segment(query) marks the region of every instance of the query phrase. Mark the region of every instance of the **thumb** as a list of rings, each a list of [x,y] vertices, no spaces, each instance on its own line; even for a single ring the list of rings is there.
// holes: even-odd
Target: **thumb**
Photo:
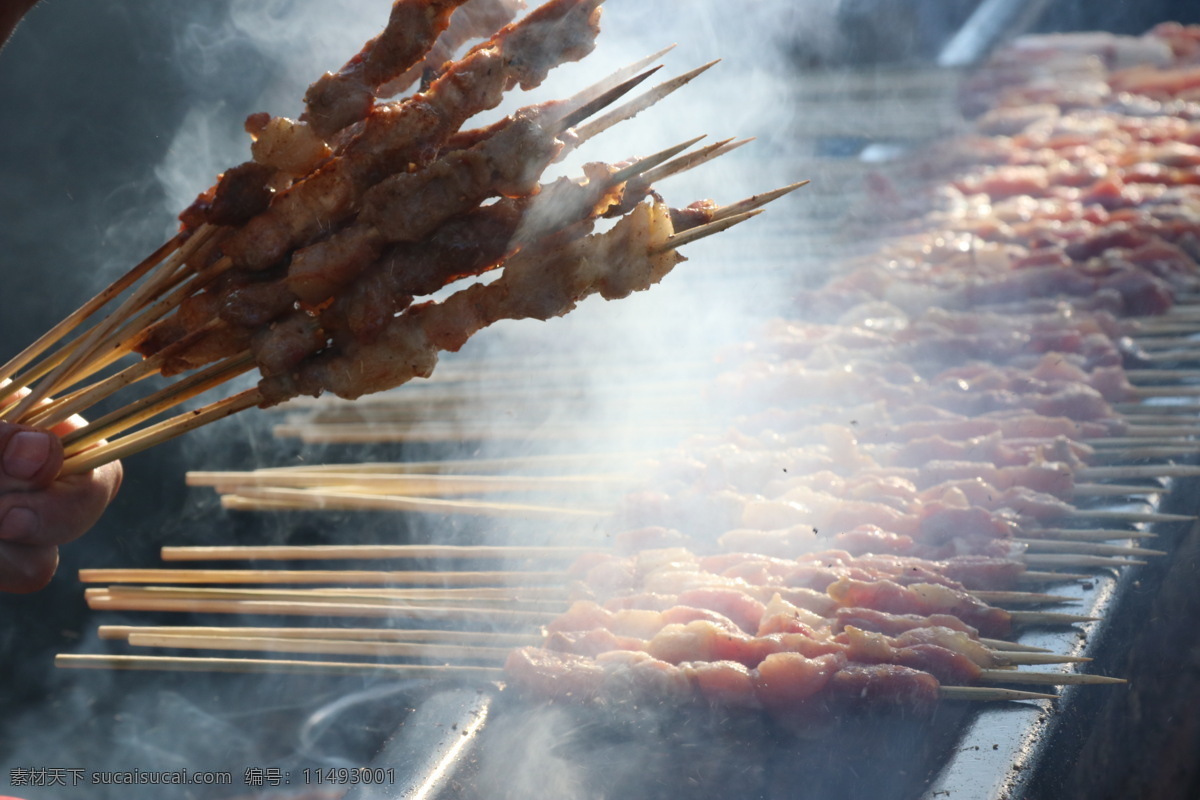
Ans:
[[[46,431],[22,425],[0,423],[0,492],[23,491],[43,487],[54,480],[62,466],[62,447],[57,437]]]

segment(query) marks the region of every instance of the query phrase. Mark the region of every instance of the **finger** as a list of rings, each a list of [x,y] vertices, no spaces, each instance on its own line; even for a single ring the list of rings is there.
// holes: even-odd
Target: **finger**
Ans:
[[[62,467],[63,453],[60,440],[49,432],[22,425],[0,423],[0,492],[24,491],[48,486],[58,474]]]
[[[52,578],[57,568],[59,558],[57,547],[50,545],[28,545],[0,542],[0,591],[12,593],[29,593],[44,588]]]
[[[114,463],[85,474],[72,476],[55,481],[42,491],[0,493],[0,542],[31,546],[60,545],[79,537],[95,524],[118,489],[122,476],[121,465]]]

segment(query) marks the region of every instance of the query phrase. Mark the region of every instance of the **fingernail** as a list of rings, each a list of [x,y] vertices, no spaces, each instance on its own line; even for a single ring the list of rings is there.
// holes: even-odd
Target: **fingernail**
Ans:
[[[39,526],[38,516],[32,510],[22,507],[17,507],[9,510],[0,521],[0,540],[13,541],[25,541],[35,539]]]
[[[32,431],[22,431],[11,437],[4,451],[3,458],[4,471],[9,477],[21,480],[28,480],[34,477],[44,465],[49,455],[50,449],[49,434]]]

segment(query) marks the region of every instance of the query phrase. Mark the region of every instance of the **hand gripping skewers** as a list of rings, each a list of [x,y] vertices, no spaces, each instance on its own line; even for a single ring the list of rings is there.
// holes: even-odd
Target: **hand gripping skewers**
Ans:
[[[430,375],[440,350],[457,350],[473,333],[499,320],[560,316],[592,293],[614,300],[657,283],[681,259],[676,249],[741,222],[795,186],[720,208],[710,202],[672,211],[655,195],[655,182],[724,154],[740,144],[726,140],[685,154],[693,142],[620,165],[589,164],[581,177],[540,184],[542,171],[563,154],[673,92],[712,65],[671,79],[600,117],[595,116],[647,78],[649,58],[564,101],[528,106],[483,129],[463,130],[466,120],[497,105],[511,87],[536,87],[556,64],[584,58],[593,48],[602,0],[553,0],[510,23],[515,3],[397,1],[385,31],[342,69],[312,84],[300,122],[257,115],[248,120],[255,160],[226,173],[183,214],[180,234],[0,370],[2,419],[50,426],[151,375],[195,372],[77,431],[67,441],[66,473],[81,472],[243,409],[328,390],[352,398]],[[375,100],[425,59],[441,35],[468,36],[483,19],[504,25],[458,60],[443,63],[425,89],[397,102]],[[100,442],[256,367],[263,378],[257,387],[108,443]],[[456,280],[498,269],[499,279],[460,290],[442,301],[419,301]],[[51,353],[52,348],[113,300],[124,298],[115,310]],[[98,379],[98,374],[131,350],[146,356],[142,362]],[[611,228],[597,233],[592,227],[601,217],[617,217]]]

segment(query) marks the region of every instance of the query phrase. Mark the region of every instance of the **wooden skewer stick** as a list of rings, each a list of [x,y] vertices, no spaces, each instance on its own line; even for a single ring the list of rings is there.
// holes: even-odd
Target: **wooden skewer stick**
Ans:
[[[1104,541],[1126,539],[1157,538],[1157,534],[1148,531],[1119,529],[1101,529],[1081,530],[1066,528],[1046,528],[1026,531],[1027,534],[1035,533],[1040,537],[1069,541]]]
[[[1151,430],[1155,427],[1159,427],[1162,431],[1161,435],[1157,434],[1140,436],[1114,437],[1081,440],[1082,443],[1096,450],[1151,447],[1167,447],[1171,446],[1186,447],[1195,452],[1194,448],[1200,444],[1187,441],[1188,438],[1200,435],[1200,427],[1185,428],[1181,426],[1141,426],[1140,430]]]
[[[1128,680],[1084,673],[1045,673],[1024,671],[983,669],[980,674],[980,681],[1001,684],[1023,683],[1045,685],[1109,685],[1126,684]]]
[[[1091,521],[1103,521],[1120,522],[1133,524],[1142,523],[1157,523],[1190,522],[1196,520],[1195,516],[1164,513],[1098,509],[1077,509],[1061,516],[1066,519],[1085,519]]]
[[[588,87],[576,93],[571,99],[577,104],[581,105],[599,96],[645,70],[668,53],[675,49],[676,45],[671,44],[656,52],[624,66]]]
[[[209,484],[221,492],[236,493],[256,487],[347,491],[353,493],[391,493],[410,496],[440,497],[500,492],[544,492],[565,491],[576,493],[588,490],[605,489],[629,482],[631,476],[620,474],[529,476],[482,475],[448,475],[409,473],[392,475],[378,473],[368,474],[353,472],[338,473],[330,471],[271,475],[248,473],[236,473],[214,477]]]
[[[592,121],[578,126],[575,133],[580,143],[584,142],[605,131],[619,123],[633,118],[639,113],[654,105],[718,63],[719,59],[710,62],[683,74],[658,84],[642,94]]]
[[[1130,497],[1163,494],[1169,491],[1166,487],[1117,484],[1089,483],[1078,483],[1074,485],[1072,493],[1074,497]]]
[[[1180,438],[1195,436],[1197,427],[1193,422],[1198,405],[1193,403],[1172,402],[1168,404],[1154,405],[1113,403],[1113,411],[1120,414],[1122,419],[1128,424],[1126,431],[1139,430],[1155,435],[1168,435],[1167,431],[1180,431]]]
[[[445,599],[459,600],[468,599],[476,599],[480,601],[505,601],[514,600],[526,602],[543,602],[550,601],[563,602],[569,598],[570,590],[564,586],[541,586],[469,587],[387,587],[370,588],[371,592],[380,596],[400,598]],[[307,590],[317,594],[330,595],[352,594],[363,590],[355,587],[321,587]]]
[[[1088,460],[1094,467],[1103,467],[1107,464],[1119,464],[1140,461],[1169,461],[1176,458],[1190,458],[1200,451],[1200,442],[1181,444],[1176,440],[1160,440],[1158,444],[1148,444],[1138,447],[1118,447],[1113,445],[1093,448]]]
[[[179,248],[189,235],[181,232],[162,245],[128,272],[70,314],[2,366],[0,366],[0,385],[7,379],[12,379],[19,371],[77,327],[86,319],[124,292]],[[7,396],[0,391],[0,400]],[[23,380],[17,385],[25,385]]]
[[[566,597],[520,597],[512,593],[499,595],[481,590],[461,591],[457,594],[448,594],[446,590],[411,590],[398,592],[394,590],[363,587],[352,589],[331,589],[225,588],[182,586],[126,586],[117,585],[104,588],[90,588],[85,591],[85,599],[102,598],[142,598],[145,602],[157,598],[172,600],[259,600],[308,602],[390,604],[401,606],[419,606],[423,608],[467,609],[483,606],[499,609],[563,612],[567,609]]]
[[[121,586],[87,589],[84,597],[89,601],[100,598],[142,598],[137,602],[152,603],[158,598],[171,601],[190,600],[240,600],[298,602],[321,602],[351,604],[393,604],[399,607],[418,606],[426,610],[438,609],[451,610],[476,608],[482,604],[498,610],[564,612],[567,607],[567,599],[563,594],[556,597],[525,597],[511,593],[504,595],[488,594],[480,596],[467,591],[456,595],[438,589],[427,594],[412,591],[401,594],[386,590],[374,591],[368,588],[331,590],[313,589],[266,589],[158,586]],[[1025,592],[971,591],[972,596],[993,605],[1025,605],[1056,604],[1076,602],[1073,598]]]
[[[558,120],[548,124],[547,128],[560,133],[575,127],[588,118],[615,102],[661,69],[661,65],[649,69],[599,94],[595,93],[594,88],[586,89],[563,102],[564,107],[568,109]]]
[[[222,499],[223,507],[250,510],[257,508],[257,501],[264,500],[272,504],[271,509],[286,507],[299,510],[351,510],[402,511],[441,514],[466,514],[482,516],[555,519],[574,518],[600,518],[608,516],[610,512],[579,507],[564,507],[476,500],[458,500],[336,491],[325,491],[278,488],[244,489],[235,495],[225,495]]]
[[[674,159],[668,163],[645,171],[641,174],[639,182],[645,185],[653,185],[672,176],[702,165],[741,147],[751,142],[753,138],[738,140],[730,138],[706,146],[695,151]],[[557,372],[557,368],[544,368],[547,376],[551,377]],[[526,362],[520,366],[527,366]]]
[[[244,474],[270,476],[277,475],[333,472],[363,474],[449,474],[464,472],[475,474],[489,472],[509,472],[515,470],[549,471],[557,474],[567,467],[577,471],[578,465],[616,462],[621,464],[641,459],[651,454],[652,450],[571,454],[560,455],[554,454],[513,457],[396,462],[375,462],[332,464],[320,464],[261,468]],[[188,485],[198,486],[213,485],[229,472],[190,472],[188,476]]]
[[[1063,626],[1086,622],[1099,621],[1097,617],[1052,612],[1032,611],[1010,611],[1009,614],[1014,624],[1025,626]]]
[[[499,668],[476,666],[438,665],[406,665],[353,662],[152,656],[134,655],[58,654],[54,660],[57,668],[84,669],[132,670],[246,673],[270,673],[336,675],[380,674],[395,678],[409,678],[451,681],[492,682],[503,678],[503,670]]]
[[[535,626],[551,622],[558,614],[547,612],[486,608],[456,608],[417,606],[367,602],[347,603],[332,601],[293,601],[218,599],[214,600],[125,595],[94,595],[86,598],[89,608],[96,610],[125,611],[148,611],[259,615],[277,615],[400,619],[450,622],[456,624],[473,624]]]
[[[1163,349],[1159,350],[1149,349],[1142,354],[1141,358],[1152,363],[1192,363],[1200,361],[1200,350],[1180,348],[1176,349]],[[1163,331],[1167,333],[1178,333],[1179,329],[1175,328]],[[1141,340],[1145,342],[1149,340]]]
[[[1088,575],[1057,572],[1044,572],[1032,570],[1026,570],[1016,576],[1016,584],[1021,585],[1040,585],[1061,583],[1087,579],[1093,576]]]
[[[1085,481],[1102,480],[1145,479],[1195,477],[1200,476],[1200,466],[1175,464],[1153,464],[1149,465],[1127,465],[1087,467],[1075,471],[1076,479]]]
[[[226,560],[377,559],[508,559],[516,560],[537,559],[572,559],[588,552],[594,552],[594,548],[566,546],[474,545],[351,545],[263,546],[166,546],[161,549],[161,558],[166,561]]]
[[[1200,404],[1179,402],[1170,404],[1156,405],[1137,402],[1118,402],[1111,405],[1112,411],[1116,414],[1144,425],[1153,424],[1152,420],[1156,418],[1173,422],[1178,421],[1173,418],[1184,418],[1193,419],[1200,408]]]
[[[979,639],[980,643],[995,651],[1027,653],[1051,653],[1047,649],[1004,640],[981,637]]]
[[[252,369],[254,365],[253,357],[247,352],[218,362],[148,396],[107,414],[64,436],[63,441],[68,458],[82,451],[108,437],[121,432]]]
[[[298,570],[110,568],[93,568],[79,570],[79,579],[82,583],[201,584],[254,584],[269,585],[292,584],[311,585],[324,584],[398,586],[433,586],[438,587],[560,585],[569,577],[562,571],[434,571]]]
[[[750,197],[719,208],[714,211],[712,219],[714,223],[735,217],[747,212],[752,211],[809,184],[810,180],[804,180],[774,190],[754,195]]]
[[[1039,653],[1006,651],[993,653],[992,659],[998,667],[1010,666],[1047,665],[1063,663],[1085,663],[1093,660],[1087,657],[1062,655],[1054,653]]]
[[[530,440],[585,440],[606,439],[614,434],[615,428],[599,429],[572,423],[555,424],[487,423],[475,421],[420,424],[354,423],[323,424],[310,422],[299,424],[281,424],[273,427],[273,435],[279,438],[295,438],[310,444],[406,443],[461,442],[505,439]],[[622,433],[660,439],[672,438],[712,428],[712,424],[676,419],[664,419],[660,421],[623,424],[619,429]]]
[[[1143,565],[1147,562],[1132,559],[1078,554],[1062,554],[1026,553],[1022,559],[1031,566],[1056,567],[1111,568],[1134,565]]]
[[[414,643],[431,643],[473,645],[484,644],[491,647],[517,647],[536,644],[543,638],[540,633],[509,633],[493,631],[477,631],[386,628],[273,627],[170,626],[102,625],[98,627],[98,637],[107,640],[125,640],[133,633],[180,635],[287,638]]]
[[[1166,417],[1161,414],[1147,415],[1127,415],[1123,418],[1129,423],[1125,431],[1126,435],[1130,437],[1141,435],[1149,437],[1172,438],[1179,440],[1200,436],[1200,425],[1180,424],[1193,418],[1194,408],[1179,408],[1178,420]],[[1141,443],[1133,442],[1135,446]]]
[[[131,631],[125,636],[130,646],[191,649],[248,651],[436,659],[447,659],[459,661],[486,661],[502,664],[512,647],[439,643],[363,641],[343,638],[326,639],[315,637],[278,637],[249,634],[230,634],[208,635],[200,633]],[[1048,653],[1020,653],[1010,652],[993,654],[993,661],[998,667],[1039,666],[1066,663],[1084,663],[1092,659]]]
[[[1156,398],[1191,397],[1200,396],[1200,386],[1190,385],[1160,385],[1149,386],[1143,385],[1133,387],[1130,393],[1132,397],[1142,399]]]
[[[1107,556],[1161,556],[1166,555],[1166,551],[1101,543],[1051,539],[1029,538],[1015,538],[1013,542],[1024,546],[1030,551],[1049,551],[1067,554],[1081,554]]]
[[[653,252],[657,253],[677,249],[685,245],[728,229],[761,213],[761,209],[746,212],[694,227],[668,237],[664,244],[655,247]]]
[[[939,687],[939,696],[945,700],[980,702],[1014,702],[1030,700],[1057,700],[1059,695],[986,687],[974,687],[946,686]]]
[[[63,475],[81,474],[113,461],[127,457],[212,422],[259,404],[263,400],[257,389],[249,389],[238,394],[186,413],[117,440],[82,452],[67,459],[62,471]]]
[[[446,644],[431,644],[283,638],[131,633],[127,642],[134,647],[160,647],[211,650],[233,650],[265,652],[365,656],[393,658],[414,658],[477,662],[484,661],[502,665],[511,648]]]
[[[1183,446],[1177,444],[1118,449],[1095,449],[1089,458],[1090,464],[1096,466],[1151,460],[1157,461],[1191,457],[1200,451],[1200,442]]]
[[[1152,353],[1156,351],[1171,350],[1194,350],[1200,346],[1200,342],[1192,336],[1151,336],[1139,339],[1135,343],[1137,348],[1146,353]],[[1139,373],[1155,373],[1155,368],[1136,370],[1126,370],[1127,377],[1130,372]],[[1190,370],[1185,369],[1181,372],[1189,372]],[[1173,371],[1168,369],[1167,373]]]
[[[1200,369],[1188,369],[1151,368],[1147,369],[1124,369],[1125,378],[1132,383],[1155,383],[1167,381],[1177,381],[1200,380]],[[1200,356],[1200,341],[1192,341],[1197,347],[1197,355]],[[1161,344],[1163,340],[1157,340],[1156,344]]]
[[[969,590],[971,595],[988,604],[1001,606],[1018,604],[1025,605],[1054,604],[1073,603],[1078,602],[1076,598],[1047,594],[1027,592],[979,590]]]
[[[54,662],[57,668],[129,670],[338,675],[383,674],[393,677],[489,683],[504,679],[504,672],[501,668],[455,665],[407,665],[325,661],[120,655],[58,654]],[[1057,699],[1057,695],[989,687],[940,686],[939,696],[948,700],[985,702]]]

